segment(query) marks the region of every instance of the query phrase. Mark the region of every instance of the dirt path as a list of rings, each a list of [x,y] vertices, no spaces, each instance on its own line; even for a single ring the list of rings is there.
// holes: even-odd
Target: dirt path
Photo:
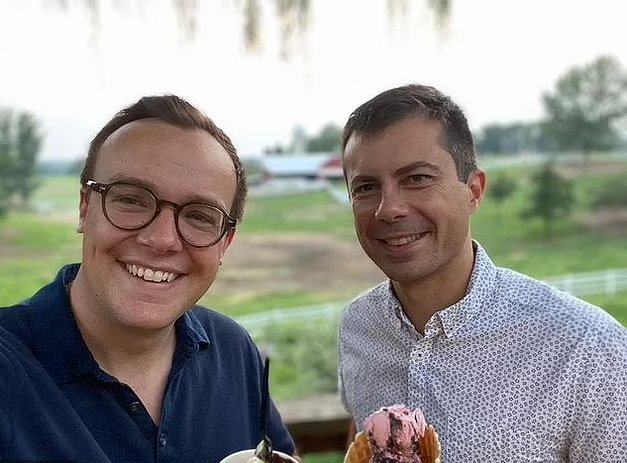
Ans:
[[[291,234],[287,235],[265,235],[239,236],[225,256],[224,264],[211,292],[217,295],[226,294],[236,291],[242,294],[295,291],[319,291],[331,293],[341,293],[350,292],[356,288],[365,288],[383,280],[384,276],[371,262],[363,252],[356,241],[347,241],[328,235]]]

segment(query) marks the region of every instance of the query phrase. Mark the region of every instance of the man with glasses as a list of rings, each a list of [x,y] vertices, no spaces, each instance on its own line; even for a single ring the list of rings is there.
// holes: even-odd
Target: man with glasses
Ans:
[[[146,97],[120,112],[100,130],[91,143],[81,179],[78,232],[83,236],[82,263],[63,267],[55,280],[26,301],[0,311],[0,461],[153,462],[218,462],[228,454],[257,446],[262,436],[262,421],[274,448],[292,455],[295,447],[272,401],[264,408],[262,359],[247,333],[229,318],[195,305],[212,284],[241,219],[246,195],[245,177],[235,149],[227,135],[195,107],[175,96]]]

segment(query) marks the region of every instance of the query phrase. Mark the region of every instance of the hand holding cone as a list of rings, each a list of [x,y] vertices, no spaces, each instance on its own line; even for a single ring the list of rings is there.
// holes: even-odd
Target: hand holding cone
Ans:
[[[365,420],[365,430],[357,433],[344,458],[344,463],[373,463],[397,461],[401,463],[440,463],[441,447],[438,435],[433,426],[427,424],[422,413],[418,409],[412,410],[403,405],[395,405],[388,407],[384,407],[373,413]]]
[[[440,463],[441,448],[438,435],[433,426],[428,426],[424,434],[420,439],[419,443],[420,447],[420,457],[422,463]],[[344,463],[367,463],[371,460],[372,453],[368,439],[364,432],[358,432],[350,445],[344,459]]]

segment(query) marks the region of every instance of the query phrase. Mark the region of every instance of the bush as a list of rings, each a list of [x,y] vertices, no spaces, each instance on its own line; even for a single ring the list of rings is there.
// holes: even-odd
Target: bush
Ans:
[[[623,176],[611,178],[605,183],[593,194],[593,198],[591,204],[593,208],[627,208],[627,178]]]
[[[275,398],[282,399],[328,393],[337,392],[337,319],[324,319],[317,321],[302,323],[296,322],[281,324],[267,328],[260,335],[256,337],[256,341],[262,350],[268,354],[272,361],[271,365],[272,391]]]

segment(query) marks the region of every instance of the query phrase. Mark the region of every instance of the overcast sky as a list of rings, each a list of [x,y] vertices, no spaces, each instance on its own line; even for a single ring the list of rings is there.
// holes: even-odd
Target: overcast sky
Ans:
[[[289,63],[278,60],[276,30],[269,0],[264,1],[265,53],[255,56],[243,53],[237,0],[203,0],[197,37],[192,42],[183,39],[169,0],[107,1],[127,5],[119,9],[103,6],[97,34],[85,9],[77,6],[64,13],[47,5],[55,0],[0,0],[0,104],[31,111],[41,119],[46,138],[42,159],[83,157],[90,139],[115,112],[146,94],[178,93],[207,112],[231,137],[243,156],[259,153],[268,145],[289,142],[294,125],[302,125],[311,135],[327,122],[343,124],[352,109],[386,88],[413,82],[432,84],[452,96],[465,109],[473,130],[486,123],[536,119],[542,115],[541,97],[570,66],[587,63],[601,54],[612,54],[627,67],[627,2],[620,0],[453,0],[453,13],[445,32],[436,30],[431,16],[422,5],[428,0],[408,2],[416,5],[406,17],[391,26],[387,18],[384,0],[314,0],[312,25],[304,45]]]

